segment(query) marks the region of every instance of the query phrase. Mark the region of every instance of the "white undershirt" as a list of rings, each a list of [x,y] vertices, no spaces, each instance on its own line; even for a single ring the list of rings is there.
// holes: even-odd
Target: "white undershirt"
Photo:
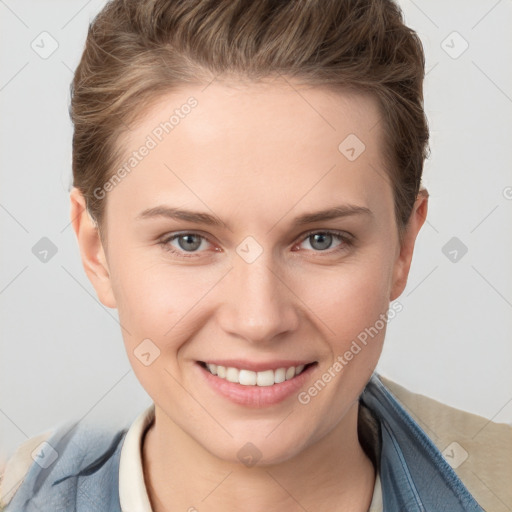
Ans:
[[[140,413],[130,427],[126,435],[121,451],[119,473],[119,485],[120,501],[122,512],[152,512],[150,503],[145,484],[143,471],[141,450],[142,446],[142,438],[146,430],[154,420],[154,404],[151,404],[147,409]],[[373,498],[368,512],[383,512],[381,486],[379,475],[377,473],[374,489]]]

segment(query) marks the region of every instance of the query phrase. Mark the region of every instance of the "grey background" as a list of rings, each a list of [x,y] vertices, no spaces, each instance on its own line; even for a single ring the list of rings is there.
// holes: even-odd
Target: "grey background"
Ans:
[[[384,351],[378,369],[382,374],[419,393],[497,421],[512,422],[512,234],[512,174],[511,170],[512,110],[512,4],[511,0],[402,1],[406,22],[420,34],[427,55],[426,108],[430,123],[432,156],[426,163],[424,181],[430,193],[429,217],[419,236],[407,288],[399,300],[405,309],[389,324]],[[0,228],[1,232],[0,279],[1,346],[0,361],[0,454],[6,458],[22,441],[72,417],[116,426],[128,423],[151,401],[132,372],[125,352],[116,312],[100,304],[82,266],[77,243],[69,222],[69,189],[71,182],[71,147],[72,127],[68,115],[69,85],[83,47],[89,20],[104,6],[104,0],[0,0]],[[43,262],[35,255],[49,245],[44,236],[54,245]],[[59,45],[51,55],[40,55],[54,44]]]

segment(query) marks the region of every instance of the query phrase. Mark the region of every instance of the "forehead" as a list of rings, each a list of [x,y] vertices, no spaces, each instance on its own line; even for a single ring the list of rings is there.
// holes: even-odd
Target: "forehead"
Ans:
[[[146,146],[151,147],[129,172],[129,176],[111,192],[108,203],[131,195],[130,206],[139,210],[177,199],[204,205],[230,202],[236,208],[251,208],[254,213],[267,201],[266,207],[282,213],[293,204],[316,205],[321,198],[327,203],[339,204],[340,200],[366,206],[389,186],[383,165],[380,115],[377,100],[369,94],[333,91],[324,87],[299,85],[287,80],[258,83],[224,82],[215,80],[210,84],[185,86],[156,98],[122,140],[126,164],[132,153]]]
[[[222,127],[225,132],[232,130],[240,135],[258,135],[260,139],[271,129],[283,128],[283,138],[288,135],[294,138],[313,138],[317,135],[328,132],[340,138],[345,132],[357,133],[364,138],[381,119],[377,100],[373,94],[325,86],[298,84],[283,78],[256,83],[213,80],[210,84],[200,84],[183,86],[168,93],[155,96],[155,100],[142,111],[133,129],[126,134],[125,141],[131,141],[153,129],[155,124],[169,119],[175,111],[180,114],[178,123],[174,119],[173,131],[186,133],[187,127],[193,128],[195,134],[217,138],[223,135]],[[188,111],[193,112],[193,122],[180,123],[188,115]],[[192,97],[197,104],[192,110],[186,106]],[[187,110],[184,116],[179,110]]]

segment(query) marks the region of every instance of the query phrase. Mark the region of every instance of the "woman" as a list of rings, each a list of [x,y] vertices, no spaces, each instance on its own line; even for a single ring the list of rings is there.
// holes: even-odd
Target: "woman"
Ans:
[[[404,25],[399,8],[390,0],[298,1],[111,0],[93,22],[73,83],[71,114],[74,125],[71,217],[86,272],[103,305],[118,310],[126,350],[135,374],[154,402],[129,428],[116,432],[86,429],[78,421],[33,439],[24,449],[36,450],[33,464],[16,466],[23,452],[14,457],[4,476],[4,492],[9,491],[7,510],[154,511],[185,510],[478,511],[483,510],[432,442],[375,372],[389,318],[399,310],[417,235],[427,215],[428,192],[421,186],[423,163],[427,155],[428,129],[423,107],[424,54],[417,35]]]

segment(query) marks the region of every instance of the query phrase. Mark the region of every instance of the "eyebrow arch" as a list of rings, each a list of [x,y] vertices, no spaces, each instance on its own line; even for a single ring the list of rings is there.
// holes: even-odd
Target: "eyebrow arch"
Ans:
[[[143,211],[136,217],[136,220],[141,220],[160,217],[186,221],[194,223],[222,227],[229,227],[217,216],[206,213],[169,207],[164,205],[160,205]],[[346,204],[315,212],[302,214],[295,219],[293,224],[298,226],[331,219],[363,214],[373,216],[373,212],[368,207]]]
[[[179,220],[188,221],[193,223],[210,225],[223,227],[225,224],[216,216],[205,213],[188,210],[169,207],[167,206],[161,205],[142,211],[136,218],[136,220],[143,220],[158,217],[162,217]]]
[[[362,214],[366,215],[373,216],[373,212],[369,208],[362,206],[346,204],[311,213],[307,213],[300,216],[295,219],[294,224],[301,225],[343,217]]]

